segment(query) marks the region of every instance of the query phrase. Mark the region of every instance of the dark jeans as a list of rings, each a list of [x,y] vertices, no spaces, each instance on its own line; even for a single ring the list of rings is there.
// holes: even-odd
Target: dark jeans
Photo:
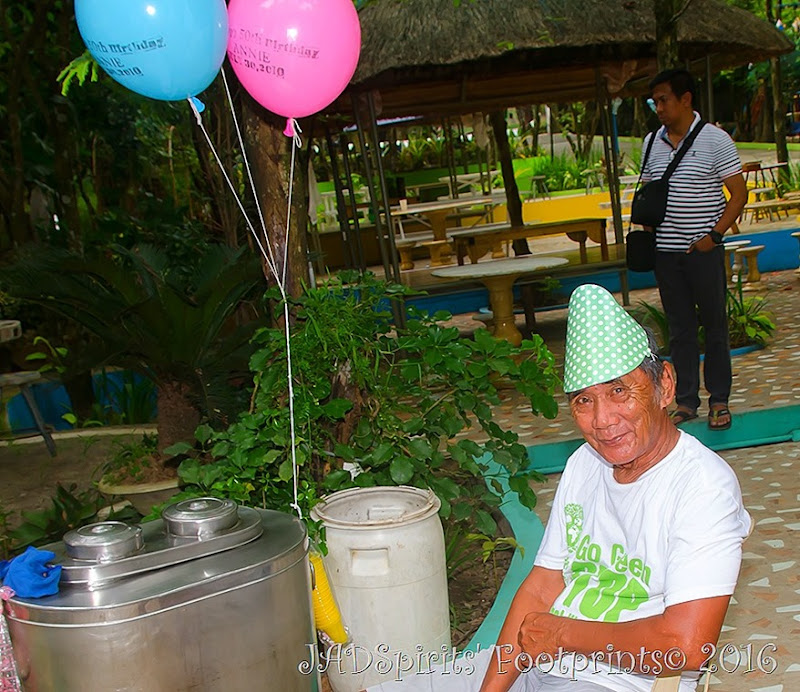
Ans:
[[[704,384],[709,394],[709,404],[728,403],[732,378],[726,306],[726,277],[724,269],[724,249],[719,247],[707,253],[696,251],[690,253],[656,252],[655,273],[663,307],[670,326],[670,352],[677,376],[676,400],[678,405],[695,410],[699,407],[699,368],[698,317],[705,330]]]

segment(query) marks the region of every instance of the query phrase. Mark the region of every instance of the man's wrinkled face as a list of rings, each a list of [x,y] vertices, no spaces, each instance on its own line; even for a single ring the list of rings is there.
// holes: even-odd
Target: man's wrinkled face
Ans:
[[[651,95],[656,105],[656,113],[661,123],[668,127],[678,121],[681,117],[692,109],[691,102],[691,96],[689,92],[684,93],[680,98],[674,94],[669,83],[663,83],[654,87]]]
[[[664,431],[663,420],[664,414],[663,410],[668,404],[672,394],[671,388],[666,381],[668,392],[659,391],[649,376],[639,367],[631,372],[607,383],[594,385],[578,393],[570,402],[571,411],[576,423],[587,442],[608,462],[615,467],[636,462],[635,466],[646,465],[651,461],[650,457],[656,455]]]

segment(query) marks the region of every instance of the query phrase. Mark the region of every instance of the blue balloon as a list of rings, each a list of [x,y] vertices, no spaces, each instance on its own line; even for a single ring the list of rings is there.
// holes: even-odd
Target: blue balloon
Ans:
[[[218,74],[226,53],[228,34],[228,18],[225,0],[75,0],[75,11],[79,32],[91,54],[109,76],[130,90],[151,98],[170,101],[185,99],[204,91]]]

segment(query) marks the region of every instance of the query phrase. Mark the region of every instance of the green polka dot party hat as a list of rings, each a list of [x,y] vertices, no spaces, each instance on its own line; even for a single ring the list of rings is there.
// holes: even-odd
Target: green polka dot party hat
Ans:
[[[600,286],[592,284],[580,285],[572,294],[569,303],[567,326],[564,381],[564,391],[570,393],[621,377],[638,367],[646,357],[652,356],[645,331],[617,302],[611,293]]]

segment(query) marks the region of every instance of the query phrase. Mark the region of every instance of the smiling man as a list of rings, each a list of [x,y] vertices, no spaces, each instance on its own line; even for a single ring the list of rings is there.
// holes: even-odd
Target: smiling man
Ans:
[[[714,649],[739,572],[743,542],[752,524],[743,504],[737,478],[725,461],[690,435],[677,429],[666,411],[676,392],[673,369],[656,356],[647,335],[604,288],[589,284],[575,290],[569,302],[564,384],[573,417],[586,441],[567,461],[533,568],[516,592],[495,647],[449,665],[419,672],[400,682],[377,685],[372,692],[651,692],[656,677],[680,675],[680,692],[694,692],[700,667]]]
[[[570,458],[562,475],[535,565],[514,598],[481,688],[483,692],[514,690],[546,690],[650,692],[655,674],[681,674],[680,691],[695,690],[698,670],[707,655],[704,644],[716,642],[739,572],[742,543],[750,528],[750,519],[743,506],[737,478],[726,462],[694,438],[675,427],[667,411],[676,390],[673,369],[654,355],[646,333],[603,287],[584,284],[573,293],[569,306],[564,384],[573,417],[586,441]],[[538,661],[538,665],[520,677],[525,661]]]

